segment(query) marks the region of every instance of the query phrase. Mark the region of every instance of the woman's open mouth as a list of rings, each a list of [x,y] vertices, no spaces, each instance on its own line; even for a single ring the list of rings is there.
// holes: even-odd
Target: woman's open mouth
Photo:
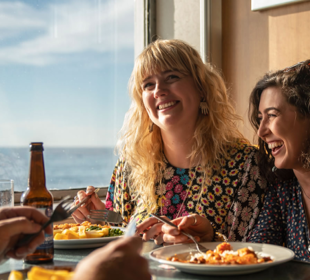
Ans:
[[[284,142],[282,141],[275,141],[277,142],[268,143],[268,148],[272,150],[272,154],[275,155],[273,154],[277,154],[277,153],[281,148],[284,144]]]
[[[174,106],[180,101],[172,101],[162,104],[161,104],[156,108],[159,110],[163,110]]]

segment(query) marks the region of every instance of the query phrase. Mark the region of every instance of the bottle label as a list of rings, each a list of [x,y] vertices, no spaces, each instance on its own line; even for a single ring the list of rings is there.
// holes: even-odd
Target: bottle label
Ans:
[[[45,238],[44,243],[43,243],[36,248],[38,249],[42,249],[53,248],[54,244],[53,239],[53,234],[46,234],[45,232]],[[49,218],[50,218],[53,212],[53,211],[52,207],[49,207],[45,208],[37,208],[37,209]],[[53,228],[53,224],[51,224],[52,229]]]
[[[44,249],[53,248],[54,244],[53,239],[53,235],[45,234],[45,238],[44,243],[43,243],[36,248],[38,249]]]

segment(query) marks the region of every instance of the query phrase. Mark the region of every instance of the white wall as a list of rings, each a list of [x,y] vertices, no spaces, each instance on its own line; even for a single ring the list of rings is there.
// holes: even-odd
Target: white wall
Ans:
[[[156,3],[157,7],[156,12],[156,27],[157,35],[162,39],[180,39],[185,41],[198,50],[200,49],[200,0],[157,0]]]
[[[156,0],[156,33],[159,38],[164,39],[180,39],[185,41],[198,50],[205,59],[221,69],[222,67],[222,26],[221,22],[222,6],[222,0]],[[144,28],[145,4],[144,0],[135,0],[135,56],[137,56],[142,50],[144,46]],[[201,11],[201,6],[209,7],[209,12],[205,10]],[[211,20],[201,20],[202,16],[206,17],[209,15]],[[210,29],[207,25],[207,22],[210,22]]]

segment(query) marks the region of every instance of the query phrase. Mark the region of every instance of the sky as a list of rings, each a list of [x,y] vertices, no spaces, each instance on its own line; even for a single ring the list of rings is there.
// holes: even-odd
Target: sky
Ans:
[[[134,64],[134,0],[6,0],[0,0],[0,147],[27,147],[30,142],[42,141],[45,147],[114,147],[117,139],[117,134],[122,125],[125,113],[129,109],[128,82]]]

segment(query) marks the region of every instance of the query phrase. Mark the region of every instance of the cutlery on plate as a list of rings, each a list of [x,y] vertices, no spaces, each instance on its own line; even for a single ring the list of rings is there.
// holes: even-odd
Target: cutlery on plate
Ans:
[[[86,216],[89,218],[93,220],[100,221],[117,224],[124,223],[127,225],[128,224],[126,221],[125,222],[120,214],[120,213],[108,210],[104,209],[106,210],[90,210],[90,215]]]
[[[187,233],[182,230],[180,230],[181,233],[188,237],[193,241],[196,246],[196,248],[198,252],[205,255],[206,253],[209,249],[206,248],[195,240],[195,239],[191,234]],[[173,227],[178,228],[176,225],[169,221],[168,221],[161,217],[155,214],[149,214],[154,217],[160,221],[169,225]]]

